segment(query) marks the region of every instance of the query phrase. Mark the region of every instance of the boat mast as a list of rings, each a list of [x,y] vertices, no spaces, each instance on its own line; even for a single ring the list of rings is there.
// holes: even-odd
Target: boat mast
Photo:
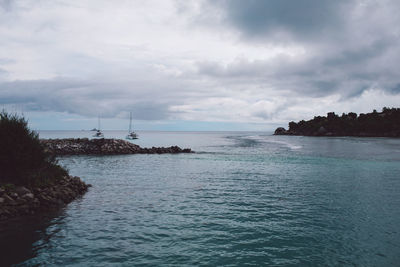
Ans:
[[[132,125],[132,112],[130,112],[130,118],[129,129],[128,133],[130,134],[131,133]]]
[[[98,116],[98,131],[100,131],[100,116]]]

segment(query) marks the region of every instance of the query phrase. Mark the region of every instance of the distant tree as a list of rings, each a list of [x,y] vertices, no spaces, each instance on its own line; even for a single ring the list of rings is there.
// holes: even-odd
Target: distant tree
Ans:
[[[296,130],[298,126],[297,123],[293,122],[295,121],[290,121],[292,122],[289,122],[289,131],[295,131]]]
[[[349,112],[351,113],[348,113],[348,116],[353,119],[356,119],[357,118],[357,114],[353,112]]]
[[[336,116],[335,112],[331,112],[327,113],[327,116],[328,120],[331,120],[335,118]]]

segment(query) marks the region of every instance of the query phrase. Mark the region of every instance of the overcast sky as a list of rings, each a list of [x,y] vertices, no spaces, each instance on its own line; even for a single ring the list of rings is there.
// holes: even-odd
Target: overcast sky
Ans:
[[[139,129],[177,130],[272,130],[277,126],[285,126],[292,120],[310,119],[315,115],[323,115],[330,111],[338,113],[354,111],[358,113],[381,110],[383,106],[400,107],[400,0],[295,0],[233,0],[229,1],[219,0],[157,0],[76,0],[0,0],[0,108],[25,113],[34,129],[89,129],[97,126],[97,116],[101,116],[104,129],[126,129],[130,110]]]

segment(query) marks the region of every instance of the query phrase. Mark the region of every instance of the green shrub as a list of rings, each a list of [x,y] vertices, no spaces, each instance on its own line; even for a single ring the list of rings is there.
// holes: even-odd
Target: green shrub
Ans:
[[[55,157],[45,152],[39,141],[38,134],[28,128],[27,122],[24,118],[14,114],[9,114],[3,110],[0,114],[0,183],[11,183],[19,185],[23,185],[32,186],[36,184],[41,184],[48,183],[57,178],[67,175],[67,171],[58,165]]]

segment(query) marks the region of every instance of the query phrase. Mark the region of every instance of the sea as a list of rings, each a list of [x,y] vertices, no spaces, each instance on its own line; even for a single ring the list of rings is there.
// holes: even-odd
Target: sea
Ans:
[[[31,266],[400,266],[400,139],[381,138],[275,136],[267,132],[139,132],[140,139],[131,141],[143,147],[178,145],[183,148],[190,147],[197,153],[189,154],[167,154],[96,156],[67,156],[59,158],[59,163],[67,168],[72,175],[78,176],[93,187],[84,195],[57,212],[8,221],[0,225],[0,266]],[[40,131],[40,138],[91,137],[92,131]],[[105,138],[124,138],[127,132],[105,131]]]

